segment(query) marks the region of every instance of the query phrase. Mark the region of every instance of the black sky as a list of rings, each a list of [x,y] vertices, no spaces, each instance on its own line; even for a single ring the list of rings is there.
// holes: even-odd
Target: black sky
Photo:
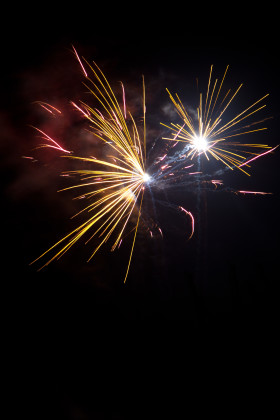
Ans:
[[[244,82],[243,100],[251,102],[268,93],[267,112],[274,117],[264,138],[272,146],[279,144],[279,79],[278,36],[272,9],[246,11],[236,5],[221,9],[211,8],[202,14],[199,7],[182,11],[180,4],[151,11],[148,5],[110,6],[105,5],[93,6],[67,5],[63,11],[49,5],[39,10],[7,11],[8,30],[1,29],[1,170],[3,190],[2,207],[2,241],[5,245],[2,254],[2,282],[7,308],[5,312],[9,333],[16,336],[20,352],[13,345],[16,370],[22,388],[31,368],[33,381],[42,389],[42,394],[34,384],[29,388],[37,402],[33,407],[25,394],[18,400],[33,413],[64,419],[123,418],[124,410],[118,390],[118,378],[125,373],[120,369],[114,370],[115,365],[128,364],[123,352],[136,357],[133,364],[139,367],[141,355],[149,359],[147,350],[148,342],[156,342],[156,330],[163,346],[164,329],[177,343],[194,333],[224,336],[247,337],[252,331],[273,336],[278,327],[279,273],[278,266],[279,244],[279,151],[259,160],[252,167],[250,178],[240,173],[226,173],[223,178],[227,187],[272,192],[267,196],[239,196],[225,192],[184,193],[181,189],[168,191],[169,201],[193,211],[199,221],[194,238],[188,242],[181,231],[181,219],[168,208],[157,208],[165,235],[164,240],[147,240],[144,234],[140,234],[127,284],[123,285],[122,281],[129,246],[115,255],[103,250],[90,264],[85,263],[90,251],[81,244],[69,255],[40,272],[28,264],[68,230],[68,222],[73,210],[56,192],[61,181],[55,169],[64,169],[63,164],[49,158],[40,165],[40,153],[36,151],[38,162],[32,163],[21,157],[30,154],[36,140],[35,134],[30,127],[38,117],[32,104],[36,100],[56,99],[62,103],[78,97],[83,90],[81,74],[71,51],[72,43],[84,57],[100,64],[108,77],[116,85],[120,79],[131,88],[131,94],[141,89],[141,76],[145,76],[147,92],[147,113],[151,126],[164,118],[162,105],[169,102],[164,88],[175,91],[188,99],[188,89],[193,89],[196,77],[205,82],[212,63],[219,76],[230,64],[229,81],[234,86]],[[141,413],[138,398],[129,412],[135,419]],[[96,350],[92,361],[85,348],[89,344]],[[44,366],[41,374],[35,375],[37,365]],[[86,362],[79,371],[84,353]],[[100,380],[93,379],[94,371]],[[84,371],[91,372],[91,380]],[[159,418],[157,410],[152,418]]]

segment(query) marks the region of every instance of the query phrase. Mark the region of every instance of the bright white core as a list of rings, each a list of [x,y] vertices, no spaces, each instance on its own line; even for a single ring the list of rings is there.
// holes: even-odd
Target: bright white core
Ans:
[[[197,136],[193,138],[193,147],[197,149],[197,151],[201,152],[206,151],[208,147],[208,143],[206,139],[202,136]]]
[[[150,179],[151,178],[149,174],[148,173],[144,173],[143,178],[144,182],[148,182]]]

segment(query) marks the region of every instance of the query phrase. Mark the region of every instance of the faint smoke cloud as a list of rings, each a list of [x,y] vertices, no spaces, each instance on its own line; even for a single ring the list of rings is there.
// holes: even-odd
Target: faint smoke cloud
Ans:
[[[172,103],[165,103],[161,108],[162,111],[165,117],[167,117],[170,121],[174,122],[177,119],[182,117],[178,117],[178,114],[175,107]],[[195,121],[197,121],[198,117],[197,113],[197,109],[191,106],[185,106],[185,109],[190,117]]]
[[[176,110],[173,104],[171,103],[167,103],[163,105],[161,109],[165,117],[168,117],[169,120],[174,121],[177,117],[178,115]]]

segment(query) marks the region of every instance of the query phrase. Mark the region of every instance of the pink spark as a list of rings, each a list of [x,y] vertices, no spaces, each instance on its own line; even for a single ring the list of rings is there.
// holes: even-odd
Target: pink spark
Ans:
[[[103,115],[99,110],[95,108],[95,111],[100,115],[103,120],[105,120],[104,116]]]
[[[43,102],[38,102],[40,106],[46,110],[53,115],[55,115],[55,112],[54,114],[53,110],[60,114],[63,113],[60,110],[53,106],[47,103]],[[52,110],[50,109],[48,108],[52,108]]]
[[[172,140],[175,141],[173,140],[177,140],[176,139],[185,125],[184,123],[183,125],[179,130],[175,136],[174,136]],[[176,143],[173,147],[178,143],[177,141]]]
[[[182,169],[187,169],[195,165],[193,164],[188,166],[187,166]]]
[[[167,155],[166,153],[164,156],[163,154],[163,156],[158,158],[158,162],[162,161],[163,160],[164,160]]]
[[[272,193],[263,192],[251,191],[245,191],[239,190],[241,191],[237,191],[242,194],[253,194],[257,195],[257,194],[261,195],[272,194]]]
[[[179,206],[180,210],[182,211],[189,216],[190,216],[192,223],[192,231],[190,236],[189,237],[190,240],[192,236],[193,236],[194,232],[194,225],[195,221],[193,216],[192,213],[183,208],[184,207]]]
[[[160,227],[158,227],[158,229],[162,237],[163,237],[163,235],[162,231]]]
[[[45,106],[41,104],[39,105],[46,110],[53,115],[54,115],[53,111],[52,111]]]
[[[52,145],[46,144],[45,147],[54,148],[54,149],[62,151],[66,153],[71,153],[71,151],[69,151],[63,148],[53,139],[41,130],[35,127],[34,127],[37,131],[44,135],[46,140],[47,140],[54,144],[55,145]]]
[[[34,160],[34,158],[29,156],[21,156],[22,158],[27,159]]]
[[[122,82],[121,83],[123,94],[123,101],[124,113],[125,119],[126,117],[126,108],[125,93],[124,86]]]
[[[277,145],[277,146],[265,152],[254,157],[248,161],[245,162],[238,166],[239,167],[241,167],[248,164],[249,163],[257,159],[258,158],[263,156],[269,153],[270,153],[276,149],[279,145]]]
[[[86,77],[88,77],[87,73],[83,65],[77,52],[73,45],[72,46],[72,47],[79,62],[84,73]]]
[[[117,123],[120,129],[122,130],[122,127],[114,111],[112,111],[113,114],[115,118],[115,120]]]
[[[88,113],[87,113],[81,108],[76,104],[75,103],[71,101],[70,103],[78,110],[88,119],[89,117]]]
[[[161,166],[161,169],[162,171],[166,169],[171,168],[171,165],[166,164],[166,165]]]
[[[189,173],[189,175],[200,174],[203,172],[192,172],[194,173]]]
[[[216,185],[221,185],[224,183],[220,180],[211,180],[211,184],[212,182],[215,186],[216,187],[218,186]]]

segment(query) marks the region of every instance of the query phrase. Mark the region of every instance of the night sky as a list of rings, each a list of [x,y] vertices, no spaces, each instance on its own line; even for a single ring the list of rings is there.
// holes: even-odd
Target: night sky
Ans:
[[[239,354],[256,375],[251,352],[245,356],[243,344],[253,334],[273,348],[271,341],[278,331],[279,271],[279,150],[252,163],[250,178],[238,171],[226,171],[221,177],[228,188],[271,192],[266,196],[235,195],[227,191],[184,191],[184,187],[157,191],[157,198],[190,210],[196,218],[195,236],[188,242],[185,232],[191,226],[179,213],[164,205],[157,205],[157,219],[165,236],[151,239],[144,229],[139,231],[127,284],[123,282],[129,251],[129,241],[113,254],[105,246],[89,264],[90,247],[80,243],[61,259],[39,272],[30,263],[74,226],[69,220],[77,208],[70,195],[56,192],[66,181],[58,174],[68,168],[67,163],[54,152],[37,150],[38,136],[30,126],[41,124],[48,130],[48,119],[34,102],[45,101],[67,108],[69,101],[87,97],[80,68],[72,52],[72,45],[89,61],[97,61],[114,88],[119,88],[119,80],[124,83],[132,110],[138,112],[143,74],[146,80],[148,145],[165,132],[159,123],[167,122],[169,99],[165,89],[178,93],[182,100],[196,106],[196,76],[202,89],[206,85],[211,63],[218,78],[229,64],[228,85],[233,88],[245,83],[235,105],[242,109],[269,92],[264,115],[274,117],[267,122],[268,132],[254,135],[249,141],[275,146],[280,143],[280,130],[278,37],[273,10],[256,10],[248,12],[231,5],[218,18],[214,8],[201,14],[200,8],[182,11],[179,5],[151,13],[148,6],[134,5],[111,8],[103,5],[80,8],[74,5],[60,13],[55,7],[33,13],[27,10],[5,13],[10,23],[8,32],[1,29],[2,46],[0,122],[1,126],[2,226],[2,281],[5,323],[10,338],[12,359],[11,372],[14,400],[10,408],[25,412],[37,418],[84,419],[161,418],[160,412],[169,409],[174,419],[176,409],[185,417],[199,386],[197,370],[214,369],[209,348],[230,338],[238,348],[231,364],[231,370]],[[79,124],[72,115],[60,125],[52,124],[50,128],[62,136],[65,145],[92,152],[89,142],[83,140]],[[188,392],[183,389],[169,393],[163,384],[167,377],[183,370],[189,379],[192,370],[194,379]],[[144,206],[147,222],[154,217],[149,196]],[[232,405],[236,408],[243,398],[240,393],[234,394]],[[196,355],[197,335],[204,341]],[[216,171],[218,163],[212,161],[207,170]],[[144,380],[143,389],[137,387],[137,378]],[[185,359],[183,347],[193,353]],[[154,397],[155,388],[160,390],[161,397]],[[149,401],[154,403],[152,411],[148,410]],[[211,409],[217,409],[214,398]],[[154,367],[147,370],[147,361]],[[22,156],[34,156],[33,161]],[[243,382],[239,379],[239,391]],[[201,402],[195,408],[201,410]]]

